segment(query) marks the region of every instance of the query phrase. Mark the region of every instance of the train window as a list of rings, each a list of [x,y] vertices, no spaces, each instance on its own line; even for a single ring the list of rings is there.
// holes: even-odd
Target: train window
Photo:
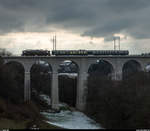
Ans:
[[[57,55],[59,55],[59,51],[55,51]]]
[[[98,53],[98,51],[96,51],[96,56]]]
[[[95,56],[96,52],[96,51],[94,50],[93,52]]]
[[[99,53],[97,50],[96,52],[97,56]]]
[[[81,50],[79,50],[79,54],[81,54]]]
[[[104,50],[104,56],[106,54]]]
[[[109,51],[109,55],[112,55],[112,51]]]
[[[108,55],[110,55],[110,51],[108,49],[107,54]]]
[[[111,55],[111,51],[107,51],[109,52],[109,55]]]
[[[113,51],[110,52],[112,53],[110,54],[115,55],[115,52]]]

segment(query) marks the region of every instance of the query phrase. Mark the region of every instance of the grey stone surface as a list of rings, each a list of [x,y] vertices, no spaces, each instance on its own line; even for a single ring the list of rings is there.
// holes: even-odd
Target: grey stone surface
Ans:
[[[66,60],[70,60],[74,62],[78,65],[79,69],[77,85],[77,93],[76,108],[82,111],[83,110],[84,110],[86,102],[86,90],[87,92],[86,82],[88,74],[88,70],[91,64],[95,63],[99,58],[108,62],[112,65],[113,69],[112,75],[112,79],[117,80],[121,80],[122,78],[122,70],[125,63],[130,60],[134,60],[138,62],[141,66],[141,70],[145,70],[146,65],[150,63],[150,56],[145,56],[131,55],[129,56],[84,56],[62,56],[36,57],[30,57],[32,56],[24,57],[20,56],[14,57],[3,57],[5,63],[12,62],[10,61],[15,61],[21,63],[24,68],[25,72],[25,74],[24,81],[25,79],[24,86],[24,99],[25,101],[29,101],[31,99],[30,86],[30,71],[32,66],[35,62],[39,60],[48,62],[52,68],[52,73],[53,71],[52,78],[52,87],[51,91],[52,101],[52,107],[53,109],[57,109],[59,108],[58,104],[59,104],[58,82],[58,70],[59,66],[62,62]]]

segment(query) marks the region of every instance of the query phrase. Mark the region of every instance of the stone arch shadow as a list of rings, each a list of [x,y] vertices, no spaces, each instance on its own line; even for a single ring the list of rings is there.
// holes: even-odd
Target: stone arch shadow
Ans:
[[[43,100],[47,98],[49,99],[50,97],[50,101],[48,103],[50,106],[52,103],[51,99],[52,85],[52,76],[53,70],[52,66],[49,61],[43,60],[37,60],[33,62],[30,68],[30,83],[31,95],[31,99],[33,98],[37,98],[34,96],[38,95],[42,96],[42,100]]]
[[[78,80],[79,66],[77,62],[71,59],[64,59],[62,60],[61,60],[59,64],[58,75],[58,83],[59,97],[59,101],[65,103],[66,103],[71,106],[76,107],[77,99],[77,84]],[[70,66],[69,63],[69,62],[71,62]],[[66,66],[65,64],[66,61]],[[67,64],[68,61],[68,66]]]
[[[25,80],[24,82],[25,70],[24,66],[21,62],[15,61],[6,61],[8,62],[4,62],[3,67],[4,67],[3,69],[5,73],[6,73],[9,78],[10,76],[10,80],[11,78],[13,83],[8,83],[14,85],[15,83],[15,87],[12,88],[15,88],[17,96],[19,96],[19,98],[22,98],[17,100],[23,102],[24,100],[24,86]]]
[[[122,70],[122,79],[126,79],[129,78],[129,77],[134,75],[138,72],[142,71],[142,67],[140,63],[141,62],[139,62],[135,60],[130,60],[126,61],[123,65]]]
[[[113,77],[114,73],[114,68],[112,64],[112,62],[111,64],[108,60],[102,59],[98,59],[98,60],[94,62],[96,63],[91,63],[88,68],[88,72],[89,76],[91,75],[95,75],[93,74],[100,76],[105,76],[110,78],[108,79],[113,79],[114,75]]]

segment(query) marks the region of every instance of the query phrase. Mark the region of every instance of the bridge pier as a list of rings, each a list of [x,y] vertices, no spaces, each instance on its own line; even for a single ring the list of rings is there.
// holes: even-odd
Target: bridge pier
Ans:
[[[76,108],[81,111],[84,111],[86,104],[86,99],[87,93],[86,95],[87,91],[87,85],[86,85],[88,73],[84,72],[79,72],[78,76],[77,85],[77,97],[76,104]]]
[[[114,69],[114,71],[113,80],[117,80],[118,81],[122,80],[122,76],[123,72],[122,73],[123,64],[122,64],[117,61],[117,64],[115,64]]]
[[[24,81],[24,101],[27,102],[25,101],[30,101],[31,97],[31,93],[30,84],[30,72],[25,72]]]
[[[58,106],[59,102],[59,98],[58,85],[58,74],[55,70],[52,74],[52,83],[51,96],[51,101],[52,109],[59,109],[59,104]]]
[[[116,70],[115,79],[116,80],[122,80],[122,70]]]
[[[80,59],[79,64],[78,62],[79,69],[77,81],[77,93],[76,104],[76,108],[81,111],[84,111],[86,106],[86,102],[87,90],[87,82],[88,72],[87,74],[88,68],[89,66],[88,61],[87,61],[84,59]]]

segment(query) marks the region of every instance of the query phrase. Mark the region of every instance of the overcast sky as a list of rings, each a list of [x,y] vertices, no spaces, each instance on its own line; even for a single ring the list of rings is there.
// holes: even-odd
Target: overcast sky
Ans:
[[[11,51],[16,54],[20,53],[24,49],[45,49],[52,50],[52,43],[51,38],[56,32],[57,38],[57,49],[113,49],[113,36],[121,36],[121,49],[126,49],[135,54],[145,52],[150,52],[150,0],[0,0],[0,47],[5,48]]]

